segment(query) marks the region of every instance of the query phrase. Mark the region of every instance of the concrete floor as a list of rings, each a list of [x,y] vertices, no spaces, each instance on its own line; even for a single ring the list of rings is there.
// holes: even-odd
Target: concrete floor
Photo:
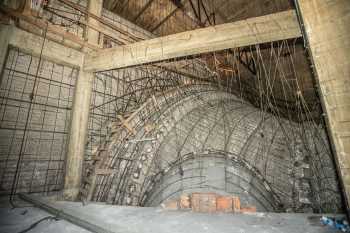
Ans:
[[[51,215],[46,212],[34,207],[27,207],[25,208],[12,209],[8,208],[0,208],[0,233],[16,233],[28,228],[30,226],[35,222],[45,217]],[[44,233],[48,232],[53,233],[87,233],[89,232],[75,225],[63,220],[56,221],[54,220],[45,220],[36,226],[36,227],[27,233]]]
[[[84,207],[81,203],[63,202],[54,202],[55,206],[64,211],[84,219],[93,224],[95,224],[111,232],[136,233],[142,232],[147,233],[175,233],[196,232],[201,233],[205,232],[212,233],[272,233],[276,232],[295,233],[323,233],[340,232],[327,227],[322,226],[319,222],[320,215],[300,214],[287,214],[265,213],[243,214],[228,214],[218,213],[214,214],[194,213],[190,211],[171,211],[153,207],[147,208],[112,206],[101,204],[90,204]],[[44,211],[34,207],[26,207],[17,209],[4,208],[0,208],[0,233],[19,232],[28,227],[34,222],[42,218],[51,215]],[[85,233],[90,232],[63,220],[47,220],[42,222],[29,232],[32,233],[47,232],[54,233],[64,232],[71,233],[80,232]]]

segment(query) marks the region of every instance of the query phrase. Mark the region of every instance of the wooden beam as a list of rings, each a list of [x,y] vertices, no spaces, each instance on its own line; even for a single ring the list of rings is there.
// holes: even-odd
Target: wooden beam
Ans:
[[[153,2],[155,0],[149,0],[140,11],[133,19],[132,21],[136,23],[136,21],[149,7]]]
[[[128,131],[134,135],[136,135],[136,130],[132,128],[133,127],[129,124],[128,120],[126,120],[122,117],[124,116],[118,115],[117,114],[117,118],[121,121],[121,123]]]
[[[19,48],[23,51],[31,54],[34,56],[40,56],[40,54],[46,59],[56,63],[63,64],[76,67],[81,67],[83,62],[84,53],[78,51],[74,49],[69,48],[58,43],[50,40],[46,40],[44,46],[43,50],[41,52],[41,47],[43,42],[43,38],[39,36],[27,32],[19,29],[11,25],[0,25],[0,31],[4,30],[4,33],[6,32],[8,34],[9,38],[8,44],[15,47]],[[6,34],[1,34],[0,37],[5,37]]]
[[[74,9],[79,11],[83,13],[89,17],[99,22],[104,25],[109,27],[114,30],[124,35],[129,37],[134,40],[137,41],[141,40],[143,38],[140,38],[131,34],[131,33],[126,30],[124,30],[119,27],[118,27],[112,23],[111,23],[97,15],[92,13],[88,11],[84,8],[83,7],[68,0],[57,0],[73,8]]]
[[[154,27],[151,29],[149,30],[153,33],[171,17],[181,8],[176,7],[178,8],[176,8],[172,11],[163,19]]]
[[[253,18],[232,23],[224,24],[185,32],[135,43],[88,54],[85,59],[84,70],[96,72],[126,67],[175,58],[221,50],[246,46],[274,41],[300,37],[301,33],[298,21],[294,9],[265,16]]]
[[[86,38],[89,42],[97,46],[102,48],[103,46],[103,35],[101,36],[99,32],[95,30],[91,27],[87,27],[85,31],[87,37]],[[97,16],[102,14],[102,10],[103,0],[89,0],[88,3],[88,10],[89,14],[93,14]],[[88,16],[87,20],[88,24],[93,26],[96,27],[100,27],[100,22],[94,18]]]
[[[190,15],[186,10],[184,4],[185,0],[182,2],[178,2],[175,0],[169,0],[176,8],[173,10],[162,20],[154,27],[151,29],[149,30],[153,33],[155,31],[167,21],[179,11],[177,10],[181,10],[182,11],[184,16],[188,18],[196,24],[197,25],[204,26],[206,25],[201,24],[198,20]]]
[[[63,195],[64,199],[72,201],[76,200],[79,196],[83,174],[83,165],[88,131],[88,127],[90,108],[89,109],[92,93],[93,85],[93,81],[95,77],[94,73],[81,70],[79,72],[79,76],[76,83],[73,104],[69,135],[68,148],[65,163],[65,177]],[[93,14],[97,14],[100,18],[103,7],[103,0],[89,0],[87,10]],[[87,42],[98,45],[99,35],[94,31],[87,29]],[[92,18],[89,14],[87,22],[95,24],[98,26],[99,22],[94,19],[92,23],[90,19]]]
[[[79,212],[75,211],[74,208],[70,209],[62,208],[62,205],[57,204],[57,202],[51,201],[47,199],[41,198],[37,196],[25,194],[19,194],[19,197],[24,200],[28,202],[33,204],[33,205],[50,213],[54,216],[59,216],[60,219],[63,219],[76,225],[87,230],[86,232],[112,233],[116,232],[99,226],[99,225],[93,223],[92,224],[90,220],[86,220]]]
[[[44,20],[30,16],[24,15],[15,11],[7,9],[0,7],[0,10],[11,16],[15,17],[21,20],[23,20],[37,27],[42,30],[47,30],[47,32],[50,32],[58,35],[61,36],[63,40],[68,40],[73,42],[81,46],[85,46],[86,47],[94,50],[98,50],[100,48],[96,46],[85,41],[81,38],[73,33],[67,32],[64,29],[45,20]]]

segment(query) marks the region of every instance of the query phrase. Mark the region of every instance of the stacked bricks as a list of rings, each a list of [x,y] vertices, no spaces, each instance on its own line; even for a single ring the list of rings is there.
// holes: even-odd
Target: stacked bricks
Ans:
[[[256,207],[252,206],[246,206],[248,207],[241,208],[240,212],[243,213],[255,213],[256,211]]]
[[[220,212],[229,213],[251,213],[256,212],[256,206],[249,206],[241,207],[240,197],[230,196],[224,196],[218,195],[214,193],[193,193],[190,195],[185,194],[181,195],[180,199],[172,200],[167,201],[162,204],[163,208],[170,210],[187,209],[191,208],[193,212],[210,213]]]
[[[161,204],[162,208],[169,210],[178,210],[179,208],[179,201],[177,200],[169,200],[165,201],[165,202]]]
[[[209,213],[216,212],[217,196],[215,193],[193,193],[191,197],[192,210],[195,212],[202,212]]]
[[[234,212],[236,213],[241,212],[241,207],[240,198],[238,197],[232,197],[233,204],[232,209],[233,207],[233,212]]]
[[[218,196],[216,199],[216,211],[221,212],[234,212],[234,198],[227,196]]]
[[[191,208],[191,199],[189,195],[184,195],[186,194],[182,195],[181,194],[180,201],[180,208],[183,209],[187,209]]]

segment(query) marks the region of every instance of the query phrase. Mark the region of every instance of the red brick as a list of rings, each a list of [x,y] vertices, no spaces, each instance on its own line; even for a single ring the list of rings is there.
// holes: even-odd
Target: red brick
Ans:
[[[241,213],[255,213],[256,211],[256,207],[254,206],[246,206],[248,207],[241,208]]]
[[[216,196],[218,196],[214,193],[193,193],[191,197],[191,206],[193,211],[196,212],[202,212],[209,213],[216,212]]]
[[[168,200],[164,202],[160,205],[165,209],[170,210],[178,210],[179,208],[179,201],[177,200]]]
[[[187,194],[183,194],[182,196],[181,194],[180,201],[180,208],[182,209],[186,209],[191,208],[191,200],[189,195]]]
[[[218,196],[216,200],[217,207],[217,211],[224,212],[232,212],[233,210],[233,199],[232,197],[224,196]]]
[[[233,207],[233,212],[237,213],[240,212],[241,208],[240,198],[238,197],[232,197]]]

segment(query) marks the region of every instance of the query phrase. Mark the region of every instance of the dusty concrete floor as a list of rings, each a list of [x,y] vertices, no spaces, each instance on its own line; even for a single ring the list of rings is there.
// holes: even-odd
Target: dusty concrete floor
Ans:
[[[98,225],[109,231],[126,233],[131,232],[158,233],[185,233],[189,232],[228,233],[279,233],[283,232],[288,233],[324,233],[339,232],[328,227],[320,226],[319,221],[320,215],[300,214],[287,214],[265,213],[243,214],[214,214],[194,213],[190,211],[174,211],[164,210],[160,208],[142,208],[132,207],[110,206],[102,204],[90,204],[84,207],[81,203],[63,202],[55,202],[55,205],[62,210],[67,211],[94,224]],[[0,233],[19,232],[29,226],[34,222],[46,216],[50,216],[46,212],[34,207],[27,207],[18,209],[4,208],[0,208]],[[65,232],[83,232],[81,233],[90,232],[63,220],[58,221],[52,220],[47,220],[42,222],[29,232],[31,233],[48,232],[52,233]]]
[[[0,233],[16,233],[28,228],[30,226],[35,222],[41,219],[51,215],[46,212],[34,207],[28,207],[24,208],[19,208],[15,209],[5,208],[0,208]],[[87,233],[90,231],[87,231],[66,221],[62,220],[57,221],[53,220],[45,220],[38,225],[27,233],[47,233],[45,232],[54,233]]]

